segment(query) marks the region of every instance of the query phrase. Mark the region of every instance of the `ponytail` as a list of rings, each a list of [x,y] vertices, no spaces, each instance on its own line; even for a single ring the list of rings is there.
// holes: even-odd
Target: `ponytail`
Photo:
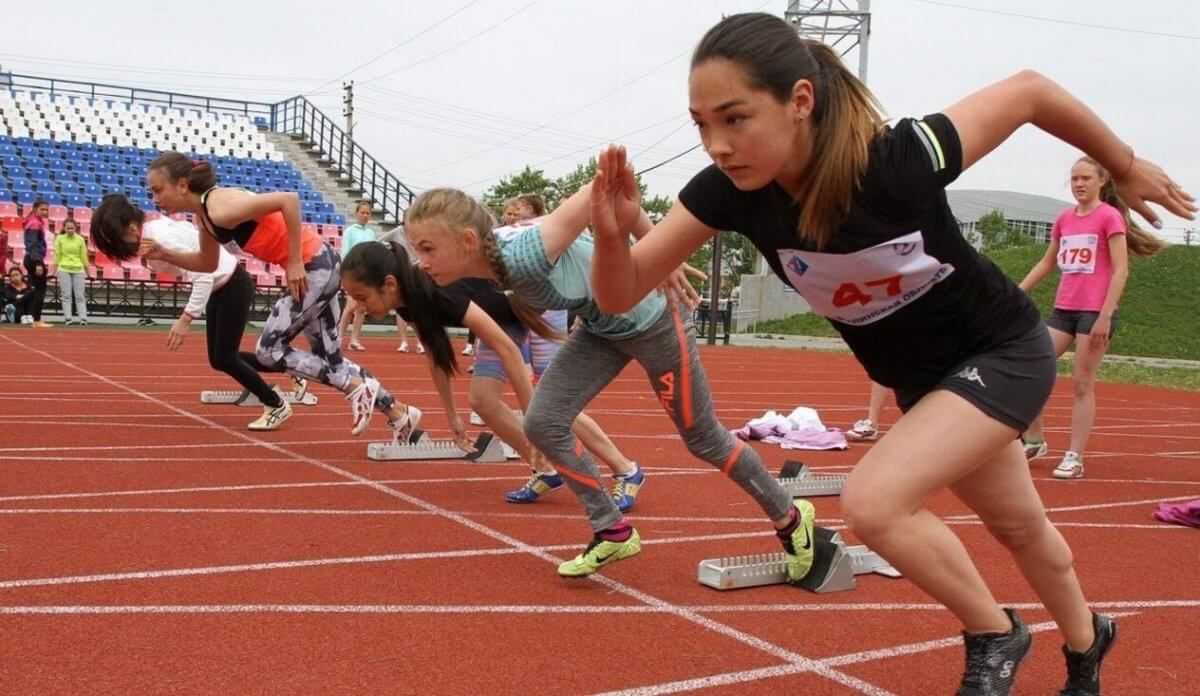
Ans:
[[[827,45],[817,41],[800,39],[792,26],[780,18],[764,13],[748,13],[729,16],[710,29],[693,51],[692,69],[711,59],[725,59],[741,67],[751,88],[769,91],[778,102],[785,103],[791,99],[794,85],[803,78],[813,84],[814,108],[812,115],[813,147],[796,201],[801,208],[798,235],[822,248],[829,241],[849,210],[852,199],[867,168],[870,142],[884,129],[883,107],[861,81],[846,69],[839,56]]]
[[[161,154],[152,161],[148,167],[149,170],[159,169],[163,171],[168,179],[173,182],[186,179],[189,191],[198,194],[203,194],[217,185],[217,179],[215,171],[209,162],[202,160],[193,160],[179,152],[169,151]]]
[[[450,376],[459,372],[457,361],[448,335],[437,311],[436,295],[437,287],[431,277],[412,263],[403,245],[395,241],[383,242],[366,242],[355,245],[345,256],[341,265],[341,274],[378,291],[382,290],[388,276],[396,279],[401,299],[407,309],[418,337],[437,367]]]
[[[1134,221],[1128,207],[1116,192],[1114,180],[1108,171],[1093,158],[1085,156],[1077,160],[1093,165],[1103,181],[1100,191],[1100,200],[1113,207],[1121,214],[1125,224],[1125,236],[1127,247],[1130,253],[1139,257],[1151,257],[1163,249],[1167,245],[1160,238],[1143,229]]]

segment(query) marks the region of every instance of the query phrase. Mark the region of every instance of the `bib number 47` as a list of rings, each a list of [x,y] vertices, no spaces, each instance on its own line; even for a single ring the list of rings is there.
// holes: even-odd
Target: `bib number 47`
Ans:
[[[835,290],[832,300],[833,307],[843,308],[856,303],[866,306],[874,299],[882,297],[895,297],[901,294],[901,275],[895,275],[884,278],[865,282],[861,284],[848,282],[842,284]]]

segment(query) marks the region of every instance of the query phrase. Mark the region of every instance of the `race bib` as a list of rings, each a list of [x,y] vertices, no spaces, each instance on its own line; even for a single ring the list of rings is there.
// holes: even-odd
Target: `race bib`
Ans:
[[[943,263],[925,253],[923,239],[919,230],[902,237],[850,254],[831,254],[794,250],[778,250],[779,257],[789,282],[806,300],[814,313],[848,325],[865,325],[878,321],[920,298],[954,271],[954,267]]]
[[[1098,234],[1079,234],[1077,235],[1064,236],[1060,238],[1060,247],[1057,259],[1058,267],[1063,274],[1092,274],[1095,270],[1098,240]]]

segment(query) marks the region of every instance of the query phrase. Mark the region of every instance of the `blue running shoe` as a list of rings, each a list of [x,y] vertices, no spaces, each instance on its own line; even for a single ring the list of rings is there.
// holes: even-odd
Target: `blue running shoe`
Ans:
[[[541,496],[560,488],[565,484],[563,477],[556,473],[541,474],[535,471],[529,480],[522,488],[506,493],[505,498],[507,502],[520,504],[533,503]]]
[[[614,476],[615,481],[612,490],[611,497],[621,513],[629,511],[635,505],[637,496],[645,481],[644,472],[636,462],[632,462],[634,470],[627,474],[619,474]]]

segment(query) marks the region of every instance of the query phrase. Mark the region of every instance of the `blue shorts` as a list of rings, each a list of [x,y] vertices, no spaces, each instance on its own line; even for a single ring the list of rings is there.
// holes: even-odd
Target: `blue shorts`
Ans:
[[[502,364],[499,354],[492,350],[483,340],[478,340],[474,360],[474,377],[489,378],[508,383],[510,379]],[[530,362],[529,344],[528,339],[531,332],[522,324],[503,326],[505,332],[520,349],[525,362]]]

